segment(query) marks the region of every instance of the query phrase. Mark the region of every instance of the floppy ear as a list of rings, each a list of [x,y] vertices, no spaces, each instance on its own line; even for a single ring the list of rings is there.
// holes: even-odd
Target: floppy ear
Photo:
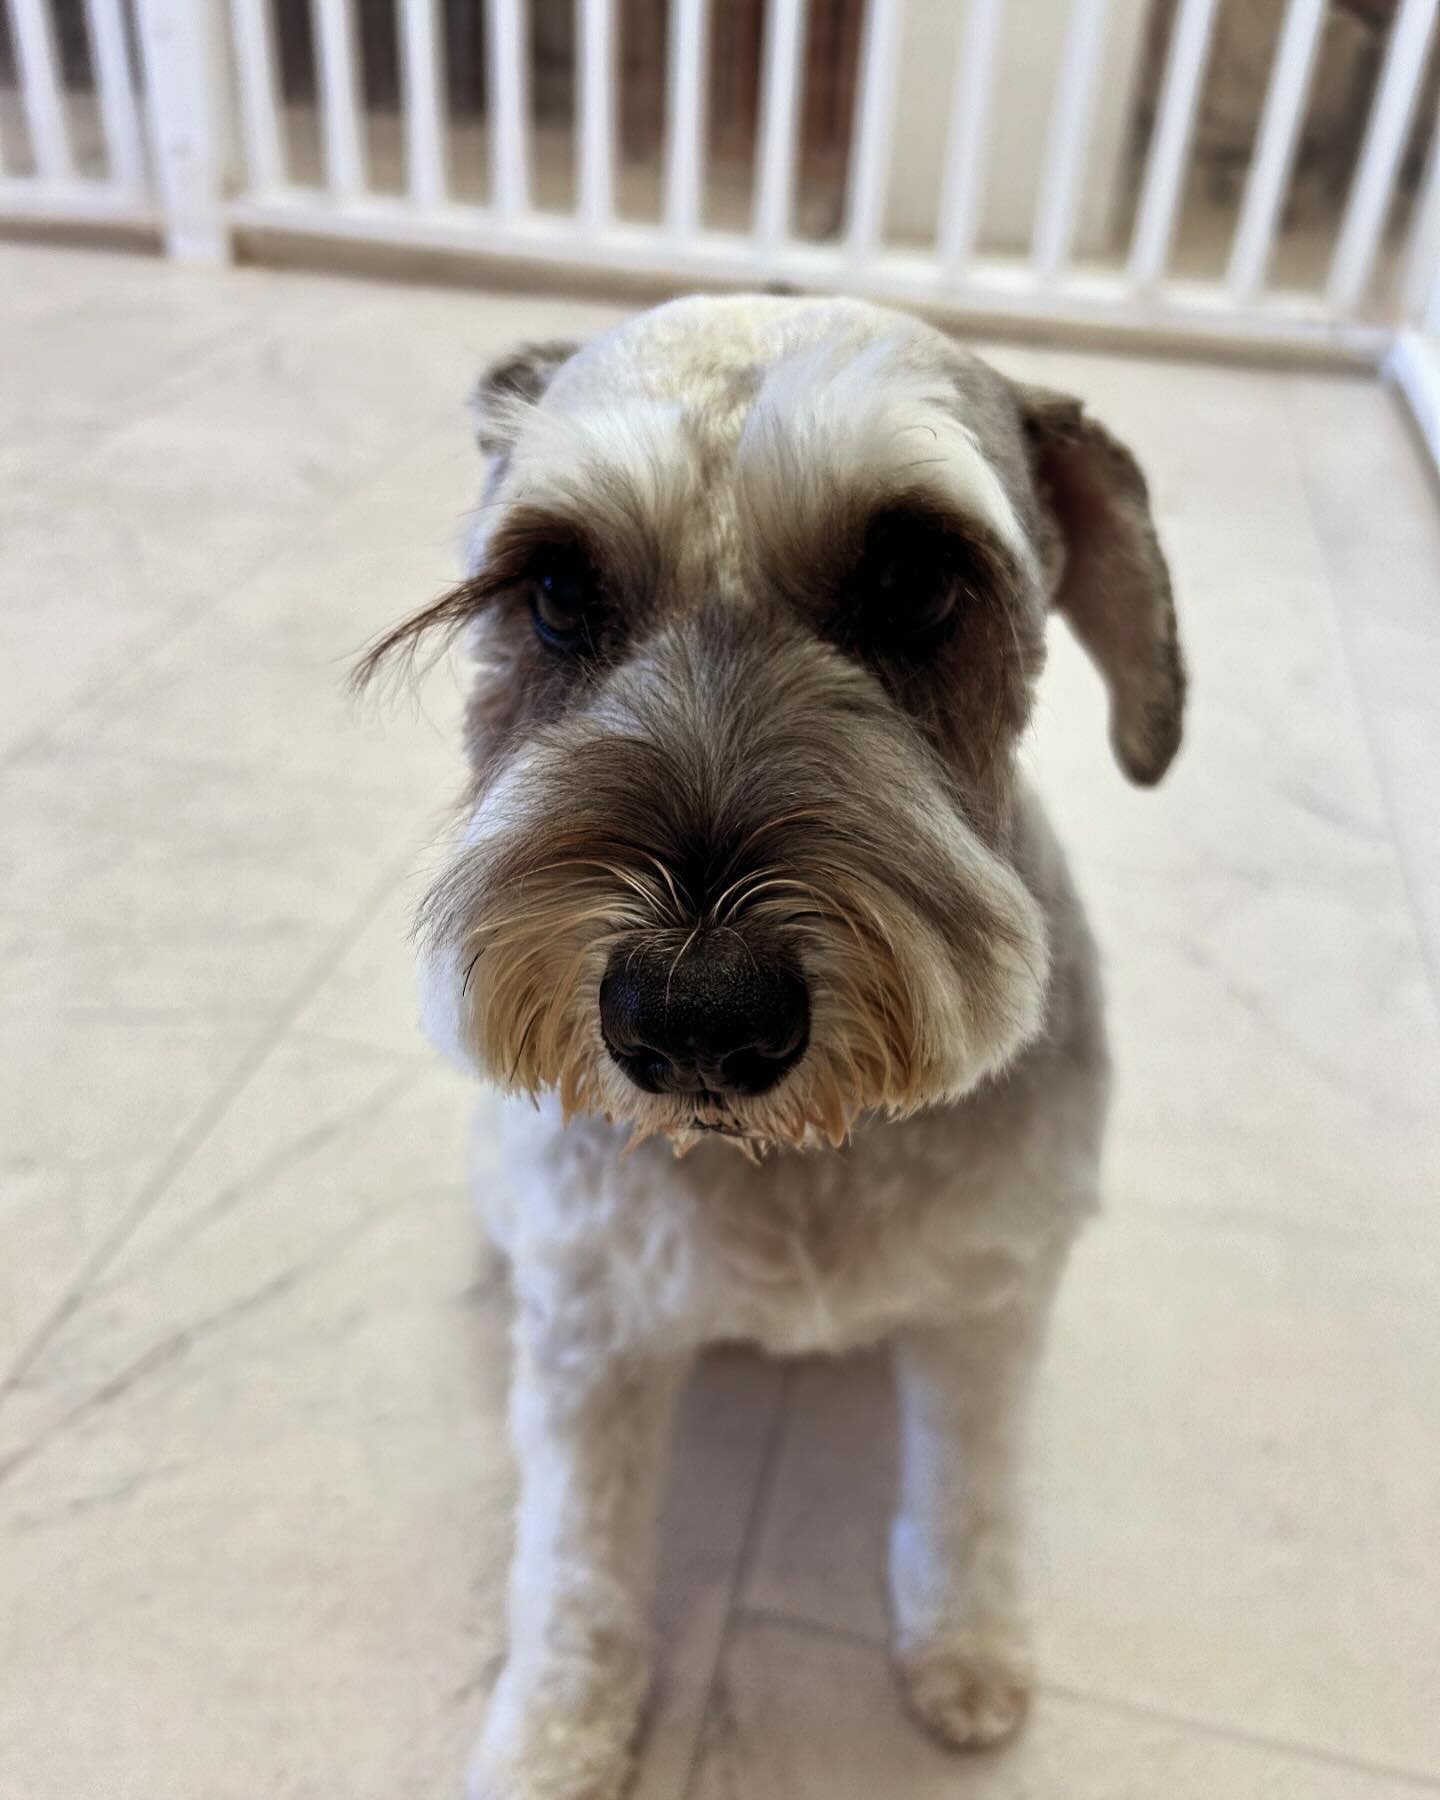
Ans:
[[[477,441],[485,455],[501,454],[513,444],[515,415],[520,408],[541,398],[559,368],[581,348],[577,341],[551,340],[519,346],[486,367],[472,392],[470,403],[476,423]]]
[[[1017,395],[1036,489],[1059,530],[1063,553],[1053,599],[1104,678],[1110,696],[1111,742],[1118,762],[1132,781],[1147,786],[1161,779],[1180,746],[1186,684],[1168,568],[1157,537],[1144,478],[1132,453],[1084,411],[1080,400],[1049,390],[1021,385]]]

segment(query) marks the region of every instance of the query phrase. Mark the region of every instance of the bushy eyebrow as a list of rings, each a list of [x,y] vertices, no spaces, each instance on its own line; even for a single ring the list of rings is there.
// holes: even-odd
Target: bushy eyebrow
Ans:
[[[881,509],[910,506],[942,516],[1002,560],[1023,565],[1033,556],[1004,486],[959,415],[957,395],[941,373],[912,367],[902,341],[885,338],[863,345],[831,343],[787,357],[764,374],[734,451],[735,502],[750,555],[768,578],[804,578],[858,550],[870,519]],[[539,546],[580,536],[616,591],[654,589],[674,574],[673,564],[693,538],[695,510],[712,503],[703,490],[691,437],[695,424],[681,403],[637,396],[613,407],[552,410],[539,401],[517,396],[505,401],[510,449],[491,496],[495,524],[479,533],[477,571],[366,645],[351,674],[352,687],[363,690],[388,668],[409,668],[424,642],[446,643],[522,578],[526,561]]]
[[[830,345],[790,357],[769,371],[743,429],[736,457],[737,494],[749,528],[759,537],[790,542],[807,524],[828,531],[840,505],[872,512],[881,499],[912,495],[997,543],[1023,561],[1031,552],[1006,488],[960,415],[958,396],[943,374],[910,366],[902,342],[883,338],[860,348]]]

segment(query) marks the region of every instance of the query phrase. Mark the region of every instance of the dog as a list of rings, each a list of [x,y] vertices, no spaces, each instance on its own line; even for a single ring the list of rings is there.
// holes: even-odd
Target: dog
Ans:
[[[1169,578],[1136,459],[1072,398],[1010,381],[928,324],[855,300],[687,297],[648,311],[592,342],[529,345],[490,369],[474,400],[488,473],[461,584],[372,645],[360,680],[435,634],[463,633],[477,668],[466,711],[469,782],[456,836],[417,922],[424,1022],[436,1045],[505,1092],[506,1192],[485,1197],[490,1230],[509,1263],[515,1301],[511,1431],[521,1473],[507,1655],[469,1778],[484,1800],[611,1800],[625,1788],[651,1669],[647,1600],[668,1425],[687,1366],[705,1344],[740,1339],[775,1353],[838,1352],[888,1339],[897,1380],[902,1472],[888,1555],[895,1667],[909,1708],[946,1745],[988,1747],[1020,1724],[1032,1683],[1020,1589],[1016,1490],[1025,1402],[1067,1249],[1095,1204],[1109,1075],[1096,954],[1060,850],[1015,761],[1043,663],[1048,614],[1063,614],[1108,686],[1112,749],[1132,781],[1156,783],[1178,749],[1186,684]]]

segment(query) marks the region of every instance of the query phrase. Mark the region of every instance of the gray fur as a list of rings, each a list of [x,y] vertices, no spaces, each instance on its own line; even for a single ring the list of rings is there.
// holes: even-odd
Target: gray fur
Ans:
[[[782,1354],[893,1340],[901,1392],[902,1483],[890,1561],[897,1666],[908,1705],[946,1743],[983,1747],[1019,1724],[1031,1684],[1019,1591],[1016,1489],[1024,1399],[1068,1245],[1096,1204],[1108,1074],[1095,950],[1054,836],[1014,769],[1052,607],[1064,610],[1110,687],[1117,757],[1137,781],[1157,780],[1178,746],[1184,687],[1168,577],[1135,459],[1067,398],[1018,388],[926,325],[859,303],[752,297],[675,302],[585,347],[519,352],[480,385],[481,437],[495,459],[468,587],[396,634],[399,644],[474,607],[473,793],[456,849],[424,915],[427,1018],[437,1043],[520,1096],[506,1109],[509,1181],[484,1199],[490,1228],[510,1259],[518,1301],[515,1441],[523,1470],[509,1658],[472,1773],[472,1792],[492,1800],[606,1800],[622,1791],[647,1678],[649,1549],[669,1408],[688,1361],[706,1342],[743,1338]],[[648,942],[686,955],[697,933],[723,928],[754,945],[782,940],[814,987],[811,1048],[775,1093],[698,1113],[696,1101],[639,1093],[604,1054],[595,1017],[599,975],[617,942]],[[899,498],[937,510],[974,549],[973,582],[943,666],[898,677],[828,633],[825,599],[873,515]],[[582,531],[605,561],[609,635],[593,667],[569,677],[538,652],[504,563],[550,530]],[[741,879],[717,898],[678,866],[685,842],[707,832],[741,846]]]

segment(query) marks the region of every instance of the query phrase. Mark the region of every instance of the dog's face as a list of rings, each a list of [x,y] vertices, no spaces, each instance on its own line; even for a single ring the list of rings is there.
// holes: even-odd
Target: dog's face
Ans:
[[[459,845],[421,912],[431,1030],[497,1082],[688,1144],[716,1132],[749,1149],[840,1141],[862,1111],[904,1112],[959,1096],[1005,1064],[1041,1026],[1047,978],[1046,924],[1009,856],[1014,754],[1042,663],[1047,611],[1065,609],[1111,686],[1116,754],[1136,780],[1157,780],[1177,747],[1183,683],[1167,580],[1134,460],[1062,396],[1019,389],[917,321],[857,303],[747,298],[685,300],[644,315],[587,347],[540,345],[493,369],[478,393],[481,440],[492,461],[465,583],[376,645],[365,669],[437,626],[466,626],[479,667],[468,716],[473,785]]]

